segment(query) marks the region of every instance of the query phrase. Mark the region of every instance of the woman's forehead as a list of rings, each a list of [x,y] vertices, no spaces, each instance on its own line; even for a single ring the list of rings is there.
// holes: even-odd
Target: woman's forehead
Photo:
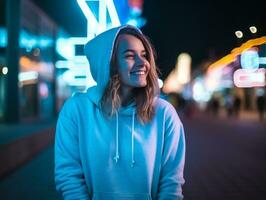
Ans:
[[[128,49],[137,50],[145,50],[144,46],[141,40],[135,36],[128,34],[123,34],[119,36],[118,41],[118,49],[119,51],[123,51]]]

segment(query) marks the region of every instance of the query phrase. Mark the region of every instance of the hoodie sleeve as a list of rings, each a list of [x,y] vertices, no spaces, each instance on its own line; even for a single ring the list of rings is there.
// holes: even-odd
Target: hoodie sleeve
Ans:
[[[165,134],[163,151],[161,163],[161,171],[160,176],[158,196],[157,200],[179,200],[183,199],[182,190],[182,186],[185,182],[183,176],[184,167],[185,159],[185,142],[184,131],[183,126],[174,108],[170,105],[170,109],[167,111],[165,121]]]
[[[88,200],[89,198],[84,176],[82,169],[80,158],[79,148],[78,129],[76,121],[75,108],[73,104],[73,100],[70,99],[66,102],[61,111],[59,117],[57,124],[56,130],[55,141],[55,180],[56,188],[63,196],[65,200],[72,200],[76,199],[83,200]]]

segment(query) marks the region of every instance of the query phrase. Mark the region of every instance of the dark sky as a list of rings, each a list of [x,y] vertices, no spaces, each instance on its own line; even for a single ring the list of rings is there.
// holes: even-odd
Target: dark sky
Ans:
[[[182,52],[188,52],[192,57],[193,67],[195,67],[203,60],[207,58],[210,53],[215,55],[219,58],[229,53],[231,49],[237,46],[239,43],[234,34],[235,30],[242,30],[244,33],[244,40],[249,40],[252,36],[249,31],[249,26],[253,25],[257,26],[258,30],[257,36],[261,36],[266,35],[266,0],[241,0],[226,0],[222,1],[208,0],[144,0],[144,4],[143,17],[147,18],[147,23],[142,29],[145,34],[149,36],[157,51],[158,57],[157,62],[161,70],[164,74],[168,74],[170,70],[174,67],[178,54]],[[86,20],[78,6],[76,0],[33,0],[36,2],[59,24],[63,26],[69,33],[75,36],[85,36],[86,32]]]

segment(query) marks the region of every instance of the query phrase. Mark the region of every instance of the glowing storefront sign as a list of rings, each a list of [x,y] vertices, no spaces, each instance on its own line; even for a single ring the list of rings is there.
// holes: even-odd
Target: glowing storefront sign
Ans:
[[[20,72],[18,76],[19,81],[21,82],[31,80],[36,80],[38,77],[38,72],[34,71],[30,71],[26,72]]]
[[[261,87],[265,86],[265,70],[264,68],[260,68],[256,70],[246,69],[239,69],[234,72],[234,83],[236,86],[237,87],[245,88],[256,87]]]
[[[29,51],[30,51],[34,48],[39,47],[43,49],[46,48],[54,46],[52,38],[50,38],[46,36],[36,36],[27,32],[28,31],[22,30],[21,30],[19,38],[19,46],[28,50]],[[0,27],[0,47],[6,47],[7,45],[7,32],[6,28]]]
[[[178,80],[181,84],[185,84],[189,82],[191,78],[191,60],[192,60],[190,55],[186,53],[181,53],[178,57],[177,65],[178,73],[178,77],[177,75]]]
[[[163,87],[163,91],[166,93],[170,93],[172,92],[176,93],[180,93],[182,90],[185,84],[186,84],[190,81],[191,75],[191,57],[189,54],[185,53],[181,53],[177,58],[176,64],[174,69],[171,72],[166,79]]]
[[[120,20],[119,20],[113,0],[99,0],[99,22],[94,15],[92,10],[89,6],[89,2],[96,1],[94,0],[77,0],[77,2],[81,9],[87,20],[87,39],[91,39],[96,35],[108,29],[108,28],[115,27],[120,25]],[[111,25],[107,24],[107,18],[106,11],[108,11],[111,21]],[[109,27],[106,26],[108,25]]]
[[[210,100],[211,96],[211,92],[208,90],[207,89],[205,85],[204,80],[201,78],[196,78],[194,83],[192,89],[193,96],[192,96],[195,101],[200,102],[208,102]]]
[[[241,53],[241,57],[240,59],[241,63],[241,67],[244,69],[255,69],[259,68],[259,53],[258,55],[257,49],[253,48],[248,50],[247,50]]]
[[[6,47],[7,45],[7,32],[5,28],[1,27],[0,28],[0,47]]]

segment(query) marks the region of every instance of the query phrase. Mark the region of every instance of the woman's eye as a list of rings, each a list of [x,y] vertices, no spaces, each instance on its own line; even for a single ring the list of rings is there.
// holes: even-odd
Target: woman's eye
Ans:
[[[141,56],[147,59],[147,54],[144,54]]]
[[[127,58],[133,58],[135,56],[131,54],[129,54],[124,56]]]

